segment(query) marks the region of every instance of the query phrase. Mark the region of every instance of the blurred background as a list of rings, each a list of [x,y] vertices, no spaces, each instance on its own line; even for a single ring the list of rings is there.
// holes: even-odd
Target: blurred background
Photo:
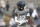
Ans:
[[[40,6],[40,0],[1,0],[0,1],[3,1],[5,2],[4,5],[6,5],[7,1],[8,1],[10,6],[9,9],[9,13],[11,14],[14,6],[15,8],[18,1],[25,1],[26,3],[27,8],[28,6],[27,2],[28,3],[30,1],[31,1],[36,5],[33,7],[37,8],[38,6],[39,4]],[[1,6],[1,2],[0,2],[0,6]],[[5,11],[5,13],[6,13],[6,12]]]
[[[15,16],[11,16],[16,12],[14,12],[16,8],[17,10],[17,2],[21,1],[25,1],[26,5],[26,9],[32,8],[33,10],[39,7],[40,7],[40,0],[0,0],[0,27],[3,27],[4,27],[5,24],[5,27],[6,27],[10,26],[8,27],[11,27],[9,23],[9,21],[10,21],[12,17],[13,17]],[[34,23],[33,27],[36,27],[38,25]],[[30,25],[31,24],[27,24],[26,27],[30,27]],[[32,4],[30,4],[31,1]],[[3,25],[1,24],[2,22],[3,24]],[[40,23],[40,18],[39,21]],[[34,13],[35,13],[35,12],[34,11]],[[13,21],[13,20],[12,19],[12,21]],[[34,21],[34,20],[33,19],[33,21]],[[31,26],[32,27],[32,24]],[[40,26],[40,25],[39,24],[39,26]],[[14,25],[14,27],[15,27],[15,26]],[[16,25],[16,27],[17,27],[17,26]],[[2,26],[1,26],[1,25],[2,25]]]

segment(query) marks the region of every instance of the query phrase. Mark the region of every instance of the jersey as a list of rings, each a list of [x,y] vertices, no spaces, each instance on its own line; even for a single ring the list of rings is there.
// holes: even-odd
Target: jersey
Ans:
[[[15,14],[16,12],[18,16],[17,21],[17,22],[21,23],[18,25],[24,24],[22,23],[26,23],[26,19],[27,21],[28,23],[28,20],[26,18],[27,14],[29,11],[28,9],[24,9],[23,11],[19,11],[17,8],[15,11]]]
[[[18,20],[22,20],[24,17],[26,20],[26,16],[29,11],[28,9],[24,9],[23,11],[19,11],[17,8],[15,11],[15,14],[16,12],[18,16]]]

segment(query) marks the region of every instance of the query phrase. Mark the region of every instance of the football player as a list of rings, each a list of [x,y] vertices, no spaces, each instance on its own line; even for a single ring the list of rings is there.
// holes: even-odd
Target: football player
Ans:
[[[26,27],[26,22],[28,22],[28,20],[26,18],[27,14],[29,11],[29,10],[24,8],[26,4],[24,1],[19,1],[17,4],[17,9],[15,11],[16,15],[15,13],[15,21],[18,25],[18,27]],[[25,23],[25,24],[24,25],[24,23]]]

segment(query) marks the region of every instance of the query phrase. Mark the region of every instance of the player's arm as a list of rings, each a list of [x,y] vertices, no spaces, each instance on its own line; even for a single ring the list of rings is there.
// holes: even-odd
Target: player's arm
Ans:
[[[28,13],[27,16],[27,20],[31,19],[30,18],[30,13]]]
[[[18,16],[15,12],[15,22],[18,23],[19,23],[18,18]]]

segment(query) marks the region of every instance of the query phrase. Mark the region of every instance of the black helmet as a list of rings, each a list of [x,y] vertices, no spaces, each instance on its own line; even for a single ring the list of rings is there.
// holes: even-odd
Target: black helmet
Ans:
[[[19,1],[17,4],[17,6],[25,6],[25,2],[23,1]]]
[[[18,7],[20,7],[19,10],[23,10],[20,8],[24,8],[26,4],[25,3],[24,1],[19,1],[17,4]]]

